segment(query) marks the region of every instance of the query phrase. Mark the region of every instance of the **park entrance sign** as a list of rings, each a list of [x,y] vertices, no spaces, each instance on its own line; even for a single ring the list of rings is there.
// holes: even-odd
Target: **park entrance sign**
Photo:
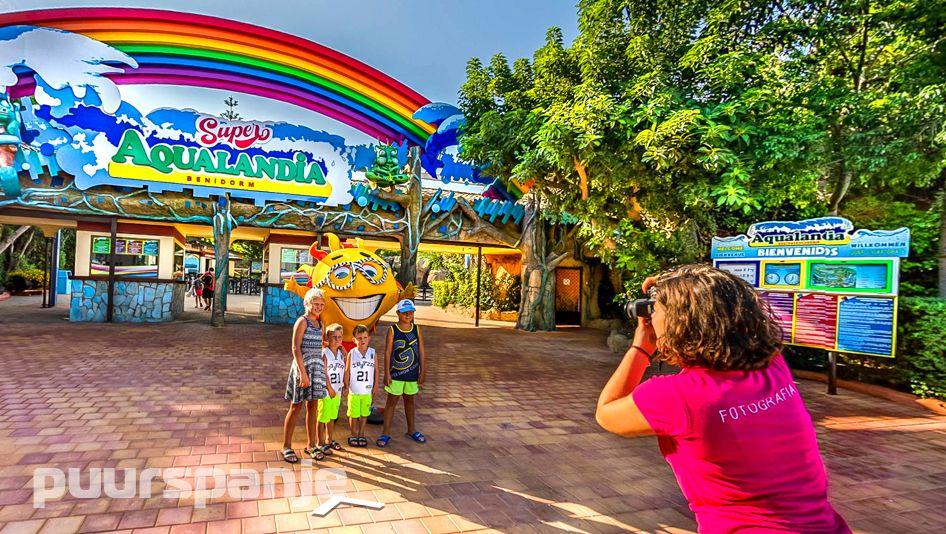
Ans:
[[[891,231],[854,230],[852,222],[837,216],[793,222],[777,221],[752,224],[745,235],[713,238],[711,255],[715,266],[735,274],[750,283],[770,305],[775,318],[782,328],[784,343],[848,353],[887,357],[895,356],[899,261],[909,253],[910,229],[904,228]]]
[[[174,11],[120,8],[66,8],[0,13],[0,224],[32,225],[43,230],[50,251],[60,228],[76,230],[75,264],[70,283],[70,318],[79,321],[170,321],[183,312],[184,275],[215,268],[214,324],[222,324],[230,268],[229,247],[234,240],[251,240],[264,244],[258,274],[245,280],[261,285],[263,319],[268,322],[292,322],[301,312],[301,299],[283,288],[282,272],[295,272],[314,243],[324,244],[326,234],[370,240],[383,248],[400,248],[399,282],[405,287],[417,277],[417,256],[422,243],[461,249],[488,247],[507,252],[520,241],[523,212],[516,193],[450,155],[463,116],[454,105],[431,102],[401,82],[345,54],[300,37],[238,21]],[[195,109],[163,100],[163,91],[146,100],[130,99],[125,87],[141,85],[215,91],[229,110]],[[278,108],[241,108],[261,116],[240,118],[234,96],[251,95]],[[308,125],[309,112],[292,122],[271,121],[276,109],[291,106],[321,115]],[[195,238],[213,238],[214,250],[195,259],[187,243]]]

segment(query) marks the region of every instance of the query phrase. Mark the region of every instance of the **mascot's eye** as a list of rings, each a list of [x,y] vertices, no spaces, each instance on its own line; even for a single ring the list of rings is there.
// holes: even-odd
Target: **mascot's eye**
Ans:
[[[375,262],[371,261],[366,261],[357,266],[359,270],[370,282],[378,284],[382,282],[384,277],[384,270],[382,266]]]
[[[343,281],[348,279],[351,275],[351,267],[344,265],[342,265],[335,268],[332,272],[332,276],[337,279]]]

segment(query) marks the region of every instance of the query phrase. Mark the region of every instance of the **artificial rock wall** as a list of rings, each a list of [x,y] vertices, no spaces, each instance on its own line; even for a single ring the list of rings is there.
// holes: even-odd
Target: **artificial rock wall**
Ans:
[[[140,281],[115,281],[113,322],[168,322],[177,319],[183,311],[185,287],[184,283],[148,281],[144,279]],[[72,280],[72,297],[70,307],[70,321],[105,322],[108,296],[108,280]]]
[[[263,314],[264,322],[270,324],[293,324],[304,312],[304,306],[301,298],[296,294],[278,287],[269,286],[264,288],[263,309]]]

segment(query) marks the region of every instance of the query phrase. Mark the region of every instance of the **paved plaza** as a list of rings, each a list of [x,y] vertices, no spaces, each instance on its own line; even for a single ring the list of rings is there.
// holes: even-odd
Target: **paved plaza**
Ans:
[[[507,532],[691,532],[696,526],[653,438],[625,439],[603,432],[592,418],[597,394],[619,359],[610,353],[600,332],[577,330],[528,334],[491,322],[476,329],[466,320],[426,307],[417,312],[424,327],[430,371],[418,401],[418,428],[430,437],[428,444],[416,444],[405,438],[403,416],[397,418],[390,447],[348,450],[319,465],[345,469],[344,491],[349,496],[387,503],[380,511],[342,507],[321,518],[309,515],[319,502],[298,496],[292,486],[279,484],[253,500],[224,495],[203,508],[193,508],[195,494],[164,497],[165,482],[154,480],[152,498],[77,498],[67,495],[39,509],[33,508],[32,475],[37,467],[79,468],[87,484],[91,468],[176,468],[186,476],[203,466],[225,470],[289,467],[278,456],[286,402],[282,400],[289,363],[289,327],[243,323],[213,330],[200,319],[160,325],[76,324],[63,320],[64,309],[40,310],[30,301],[14,298],[0,306],[0,532],[88,532],[255,533],[296,531],[430,533],[488,530]],[[843,390],[836,398],[825,395],[823,384],[800,380],[799,387],[816,422],[821,449],[829,469],[831,501],[855,529],[862,532],[941,532],[946,521],[946,417]],[[302,425],[296,432],[296,450],[305,445]],[[377,436],[381,427],[368,425],[369,436]],[[317,498],[325,501],[331,494],[322,487]],[[372,342],[380,351],[384,339],[377,335]],[[336,435],[347,437],[347,424]]]

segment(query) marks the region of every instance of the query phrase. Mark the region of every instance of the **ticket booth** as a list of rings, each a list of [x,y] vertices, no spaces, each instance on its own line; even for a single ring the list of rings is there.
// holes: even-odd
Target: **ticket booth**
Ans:
[[[106,322],[110,316],[114,322],[163,322],[175,320],[183,312],[185,288],[183,279],[184,259],[184,237],[171,225],[118,222],[113,244],[110,224],[81,222],[77,224],[76,237],[75,271],[72,277],[71,290],[70,321]]]

